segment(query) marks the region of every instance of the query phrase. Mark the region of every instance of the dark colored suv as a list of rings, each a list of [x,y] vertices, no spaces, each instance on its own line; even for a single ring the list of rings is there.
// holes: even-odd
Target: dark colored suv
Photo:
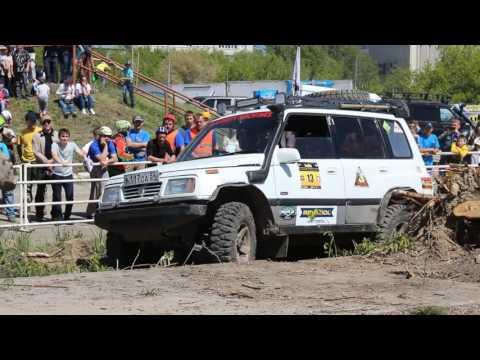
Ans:
[[[408,108],[409,115],[404,117],[406,121],[416,120],[419,122],[419,126],[423,127],[426,123],[431,122],[434,128],[434,134],[439,135],[450,127],[452,119],[456,118],[461,121],[461,132],[463,133],[469,138],[473,136],[474,128],[474,123],[463,113],[463,105],[455,106],[449,105],[445,98],[441,98],[437,101],[432,100],[428,100],[428,95],[424,95],[422,100],[418,96],[414,98],[409,94],[398,95],[392,96],[391,94],[387,94],[384,98],[394,99],[402,102],[405,108]]]

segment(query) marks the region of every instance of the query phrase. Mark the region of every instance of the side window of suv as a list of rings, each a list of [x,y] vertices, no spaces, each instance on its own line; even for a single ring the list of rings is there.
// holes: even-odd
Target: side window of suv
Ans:
[[[280,144],[281,147],[291,147],[297,149],[303,159],[331,159],[335,157],[334,147],[326,116],[322,115],[310,115],[297,114],[289,116]]]
[[[440,117],[442,122],[451,122],[451,120],[455,117],[451,110],[447,108],[442,108],[441,106],[440,111]]]
[[[217,99],[209,99],[205,101],[204,104],[210,107],[210,108],[214,108],[215,106],[215,100]]]
[[[375,119],[368,118],[360,119],[353,117],[344,117],[338,116],[334,118],[335,126],[335,142],[337,153],[341,158],[356,158],[381,159],[385,158],[385,144],[377,125]]]
[[[379,119],[380,127],[385,137],[388,141],[390,145],[393,158],[412,158],[412,153],[406,136],[403,130],[400,125],[397,121],[389,120]]]

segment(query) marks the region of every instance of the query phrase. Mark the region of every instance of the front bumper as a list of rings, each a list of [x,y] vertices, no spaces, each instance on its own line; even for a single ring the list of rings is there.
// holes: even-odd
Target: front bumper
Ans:
[[[164,204],[148,204],[131,207],[103,210],[99,209],[95,214],[95,224],[101,228],[119,233],[131,234],[140,237],[144,237],[153,238],[157,235],[178,235],[195,229],[195,224],[207,214],[207,204],[198,202],[184,202],[186,203]]]

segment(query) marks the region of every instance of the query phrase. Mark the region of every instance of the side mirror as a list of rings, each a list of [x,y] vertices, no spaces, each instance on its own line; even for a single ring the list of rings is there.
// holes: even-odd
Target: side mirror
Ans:
[[[293,163],[297,162],[301,160],[301,158],[300,154],[298,150],[294,148],[281,148],[277,150],[277,159],[280,164],[284,164]]]

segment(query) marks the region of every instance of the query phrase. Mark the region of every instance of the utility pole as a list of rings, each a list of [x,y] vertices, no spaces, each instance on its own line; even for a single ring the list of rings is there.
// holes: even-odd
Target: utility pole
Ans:
[[[354,76],[354,89],[357,90],[358,86],[358,54],[355,59],[355,63]]]
[[[168,65],[168,75],[167,79],[168,87],[172,86],[171,85],[171,63],[170,50],[170,46],[167,47]]]

